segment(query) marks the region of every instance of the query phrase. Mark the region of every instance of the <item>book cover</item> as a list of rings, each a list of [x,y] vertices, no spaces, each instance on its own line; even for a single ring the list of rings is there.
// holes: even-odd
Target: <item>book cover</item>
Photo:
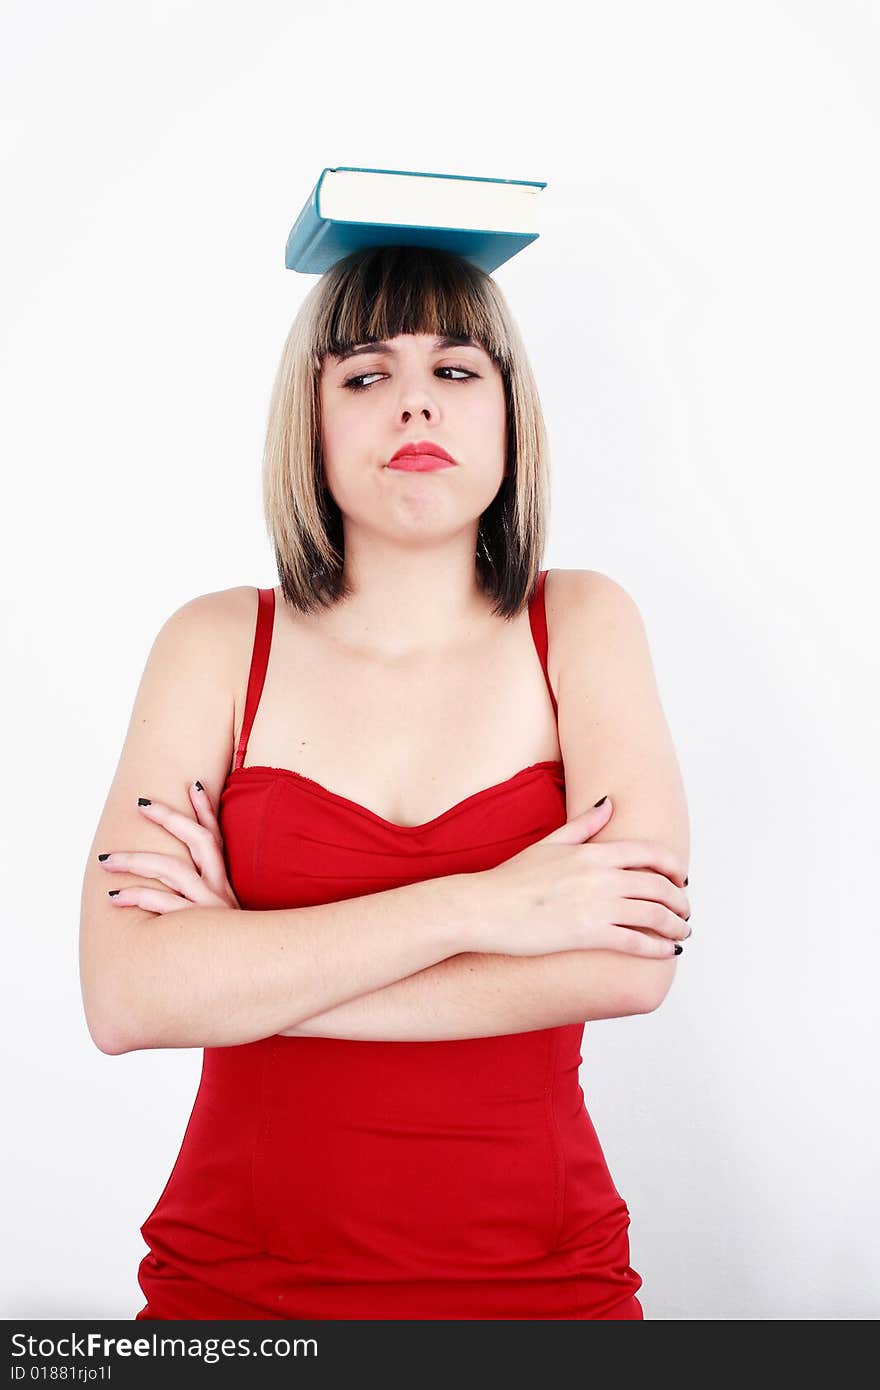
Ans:
[[[536,199],[546,182],[340,166],[323,170],[288,235],[285,253],[285,268],[308,274],[322,274],[342,258],[363,247],[383,245],[423,245],[448,250],[462,256],[489,273],[538,238]]]

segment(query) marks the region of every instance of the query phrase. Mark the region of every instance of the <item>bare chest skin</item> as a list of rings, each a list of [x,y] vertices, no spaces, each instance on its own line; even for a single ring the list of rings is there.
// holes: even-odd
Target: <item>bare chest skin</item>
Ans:
[[[318,619],[290,612],[276,586],[274,630],[265,681],[243,765],[287,768],[405,828],[424,824],[476,792],[504,781],[531,763],[561,758],[555,718],[526,611],[509,621],[489,615],[453,649],[432,658],[380,660],[346,648],[329,637]],[[250,654],[249,643],[235,695],[235,747],[242,724]],[[548,673],[559,698],[551,635]],[[253,613],[247,626],[252,639]]]

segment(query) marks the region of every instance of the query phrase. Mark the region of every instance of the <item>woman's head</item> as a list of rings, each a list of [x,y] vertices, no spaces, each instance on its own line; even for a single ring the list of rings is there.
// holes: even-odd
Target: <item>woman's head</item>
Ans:
[[[357,252],[334,265],[307,295],[288,334],[273,389],[264,454],[264,508],[285,598],[304,613],[347,596],[351,589],[343,573],[346,533],[404,546],[442,544],[444,538],[470,530],[477,579],[500,615],[518,613],[534,586],[544,549],[549,501],[547,441],[537,389],[518,330],[494,280],[462,257],[431,248],[382,246]],[[453,467],[424,475],[386,468],[389,459],[403,444],[419,440],[437,442],[457,461]]]

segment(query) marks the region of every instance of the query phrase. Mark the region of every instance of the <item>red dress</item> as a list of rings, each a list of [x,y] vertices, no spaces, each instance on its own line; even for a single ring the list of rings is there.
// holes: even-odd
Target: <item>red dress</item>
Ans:
[[[179,1153],[159,1200],[140,1229],[149,1248],[138,1269],[139,1284],[148,1301],[136,1319],[642,1319],[640,1275],[629,1265],[629,1212],[612,1179],[578,1082],[583,1023],[500,1036],[438,1041],[372,1041],[274,1035],[251,1043],[204,1048],[201,1080]],[[426,878],[492,868],[567,821],[561,762],[537,763],[471,795],[421,826],[399,826],[311,779],[281,767],[243,766],[249,733],[263,686],[274,621],[274,590],[261,589],[241,740],[221,797],[219,814],[230,882],[244,910],[281,909],[358,897]],[[555,712],[548,672],[543,570],[528,614]]]

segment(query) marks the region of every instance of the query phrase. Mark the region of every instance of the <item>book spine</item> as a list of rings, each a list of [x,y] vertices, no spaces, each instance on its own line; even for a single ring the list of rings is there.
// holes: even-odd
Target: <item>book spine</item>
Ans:
[[[320,184],[324,177],[323,172],[302,208],[288,236],[285,253],[285,264],[287,268],[292,268],[301,263],[305,254],[309,252],[319,233],[322,222],[318,210],[318,199]]]

